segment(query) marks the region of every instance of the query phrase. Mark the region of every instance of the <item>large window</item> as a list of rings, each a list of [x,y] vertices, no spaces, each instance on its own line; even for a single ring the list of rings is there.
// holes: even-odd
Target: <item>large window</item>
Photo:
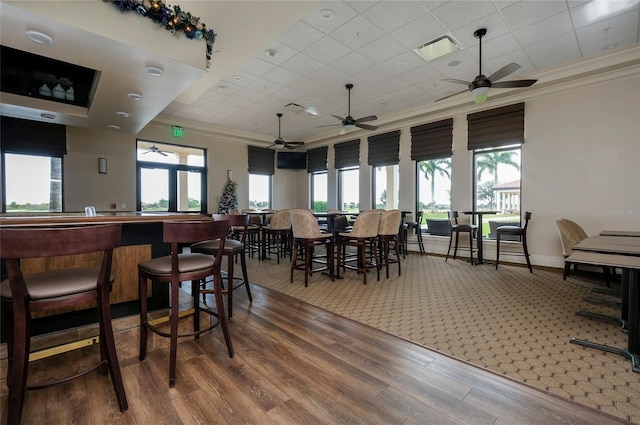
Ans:
[[[352,168],[350,169],[342,169],[338,171],[338,184],[339,188],[338,193],[338,209],[343,211],[358,212],[359,210],[359,168]]]
[[[271,175],[249,174],[249,207],[256,210],[269,209],[271,208]]]
[[[377,209],[383,209],[387,210],[392,209],[397,209],[399,204],[399,168],[398,163],[394,165],[378,166],[373,166],[373,199],[372,208]]]
[[[137,207],[139,211],[188,212],[207,212],[206,191],[206,183],[205,150],[203,149],[156,143],[139,140],[137,146],[138,191]]]
[[[507,220],[520,221],[520,204],[521,194],[520,190],[521,168],[521,144],[510,146],[505,146],[498,149],[474,150],[474,170],[475,180],[474,207],[479,210],[496,210],[501,212],[500,221]],[[484,226],[483,235],[488,235],[490,227]]]
[[[326,171],[322,172],[315,172],[310,174],[311,180],[311,208],[316,212],[327,212],[328,191],[327,178],[328,175]]]
[[[442,158],[423,161],[416,161],[417,209],[424,212],[424,218],[447,218],[447,213],[451,208],[451,158]]]
[[[18,212],[62,212],[62,157],[56,157],[6,153],[3,156],[4,181],[5,185],[4,211],[9,213]],[[25,178],[25,170],[28,170],[28,178]]]

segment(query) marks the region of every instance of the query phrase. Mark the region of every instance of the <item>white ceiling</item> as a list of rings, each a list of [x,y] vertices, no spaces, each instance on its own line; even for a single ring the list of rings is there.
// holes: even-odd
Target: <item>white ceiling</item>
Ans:
[[[482,43],[482,73],[488,76],[510,62],[521,64],[521,69],[500,81],[527,78],[540,78],[550,69],[637,45],[640,40],[640,0],[566,1],[562,0],[398,1],[332,1],[322,2],[284,1],[262,2],[173,2],[192,12],[218,33],[211,71],[177,96],[172,94],[158,118],[164,121],[174,121],[188,128],[190,124],[255,135],[256,140],[271,140],[278,135],[277,113],[282,111],[282,137],[288,141],[310,141],[338,133],[340,127],[317,127],[340,123],[332,115],[344,117],[347,113],[346,83],[352,83],[351,114],[354,118],[375,114],[379,119],[368,124],[385,123],[385,118],[401,112],[433,104],[436,99],[463,90],[464,86],[440,81],[446,77],[470,81],[478,74],[478,41],[472,34],[479,28],[487,28],[488,32]],[[461,50],[430,62],[419,57],[412,49],[441,35],[449,35],[459,42]],[[318,115],[313,116],[300,109],[283,108],[290,103],[316,108]],[[535,90],[543,81],[527,89],[490,89],[489,98],[505,91]],[[451,98],[458,102],[472,102],[471,94],[463,93]],[[276,56],[267,56],[267,49],[275,49]],[[5,45],[5,23],[3,15],[2,36]],[[119,43],[120,53],[126,49]]]

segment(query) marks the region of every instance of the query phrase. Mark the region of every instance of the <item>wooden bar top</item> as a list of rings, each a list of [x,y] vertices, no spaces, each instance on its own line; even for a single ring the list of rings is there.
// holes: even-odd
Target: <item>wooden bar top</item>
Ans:
[[[104,213],[99,213],[95,216],[88,216],[83,213],[58,213],[23,215],[13,215],[9,214],[0,216],[0,227],[33,226],[61,226],[91,224],[126,223],[148,223],[161,222],[167,220],[182,220],[205,219],[212,219],[209,215],[198,213],[169,213],[163,212],[159,213],[147,212],[106,212]]]

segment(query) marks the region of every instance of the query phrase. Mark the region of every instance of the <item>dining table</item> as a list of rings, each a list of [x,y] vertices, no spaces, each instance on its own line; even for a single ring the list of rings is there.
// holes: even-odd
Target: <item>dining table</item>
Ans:
[[[476,264],[480,264],[484,263],[483,252],[483,246],[482,223],[483,215],[488,214],[497,214],[502,211],[488,210],[469,210],[467,211],[460,211],[466,215],[471,215],[474,217],[473,222],[476,223],[475,217],[477,217],[478,232],[477,235],[477,246],[478,252]]]
[[[572,247],[574,252],[566,259],[574,263],[580,263],[610,267],[622,268],[622,289],[621,316],[628,334],[627,347],[622,348],[571,337],[571,343],[608,352],[622,356],[630,360],[633,372],[640,372],[640,239],[636,236],[623,236],[599,235],[588,237]]]

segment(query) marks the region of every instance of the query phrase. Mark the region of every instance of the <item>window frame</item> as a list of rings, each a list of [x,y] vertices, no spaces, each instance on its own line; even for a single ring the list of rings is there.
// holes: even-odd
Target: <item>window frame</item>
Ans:
[[[338,189],[337,199],[338,201],[338,209],[344,211],[344,206],[343,185],[344,179],[343,172],[358,171],[358,180],[357,184],[358,190],[358,195],[357,210],[361,209],[360,208],[360,200],[359,185],[360,169],[359,165],[354,167],[348,167],[336,170],[338,171],[337,179]]]
[[[267,177],[268,181],[267,185],[268,187],[267,204],[266,208],[261,209],[272,209],[273,201],[272,196],[273,176],[268,174],[248,173],[248,182],[249,186],[248,190],[249,198],[249,208],[252,209],[251,202],[252,202],[250,194],[251,194],[251,176],[260,176]]]
[[[415,191],[415,212],[419,211],[421,210],[420,205],[420,183],[422,171],[419,164],[423,162],[449,159],[449,183],[450,181],[449,190],[449,209],[451,209],[451,189],[452,179],[451,175],[452,165],[452,156],[444,156],[444,157],[425,160],[414,160]]]
[[[308,173],[310,180],[310,187],[309,198],[310,204],[309,208],[315,211],[315,203],[316,202],[314,197],[315,193],[315,177],[321,175],[325,175],[327,182],[326,187],[327,185],[327,192],[325,196],[328,205],[328,170],[319,171]],[[322,211],[316,211],[317,212],[324,212]]]

